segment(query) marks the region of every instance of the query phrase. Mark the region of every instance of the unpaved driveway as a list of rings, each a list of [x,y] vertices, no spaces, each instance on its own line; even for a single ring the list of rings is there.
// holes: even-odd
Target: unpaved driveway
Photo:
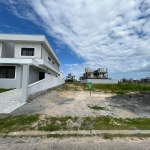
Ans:
[[[143,116],[149,117],[150,113],[150,111],[147,111],[147,110],[149,106],[145,107],[141,107],[141,104],[135,107],[132,99],[132,107],[131,107],[129,99],[128,102],[120,96],[121,97],[118,97],[114,94],[110,93],[98,92],[92,92],[92,94],[90,97],[89,91],[58,91],[52,90],[46,94],[38,97],[13,112],[12,114],[16,115],[21,114],[42,113],[51,116],[76,116],[80,117],[87,116],[94,116],[107,115],[116,117],[120,117],[124,118],[129,117],[133,118],[134,117],[145,117]],[[88,107],[89,106],[96,106],[94,105],[104,107],[104,110],[95,110]],[[137,110],[140,108],[141,112]],[[135,109],[136,110],[133,110],[133,106]]]

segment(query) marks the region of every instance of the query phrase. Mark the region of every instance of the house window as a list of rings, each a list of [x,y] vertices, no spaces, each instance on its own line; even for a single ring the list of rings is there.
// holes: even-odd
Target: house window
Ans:
[[[53,63],[54,65],[54,60]]]
[[[15,78],[15,66],[0,66],[0,78]]]
[[[45,72],[39,72],[39,80],[41,80],[45,78]]]
[[[21,48],[21,56],[34,56],[34,48]]]
[[[48,57],[48,60],[51,61],[51,59],[52,58]]]

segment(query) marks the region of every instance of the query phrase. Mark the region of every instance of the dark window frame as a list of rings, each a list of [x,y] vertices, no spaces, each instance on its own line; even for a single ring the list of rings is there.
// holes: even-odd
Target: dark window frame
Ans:
[[[48,57],[48,60],[51,61],[51,59],[52,58]]]
[[[56,64],[54,62],[53,60],[53,64]]]
[[[16,66],[0,66],[0,80],[1,78],[6,79],[14,79],[15,78],[15,74]],[[10,75],[9,72],[10,74],[10,70],[12,74],[13,73],[10,77]]]
[[[21,56],[34,56],[35,50],[35,48],[31,48],[23,47],[21,49]]]

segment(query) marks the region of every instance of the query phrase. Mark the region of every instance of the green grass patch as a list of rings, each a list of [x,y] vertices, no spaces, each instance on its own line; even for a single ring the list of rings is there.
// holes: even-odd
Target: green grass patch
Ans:
[[[95,106],[88,106],[89,108],[97,110],[105,110],[105,107],[100,107],[102,106],[93,105]]]
[[[70,84],[65,84],[55,90],[60,91],[78,91],[78,88],[80,87],[76,86],[72,85],[74,86],[70,86]]]
[[[62,86],[57,89],[57,91],[78,91],[79,88],[83,88],[81,89],[86,90],[86,86],[87,85],[76,82],[68,82],[62,85]]]
[[[85,137],[94,136],[90,134],[51,134],[47,135],[48,138],[52,138],[50,137],[55,138],[61,138],[66,137],[64,138],[69,137]]]
[[[116,118],[109,116],[99,116],[95,117],[84,117],[79,119],[82,119],[82,122],[79,128],[81,130],[150,130],[150,126],[149,121],[150,123],[150,118],[131,118],[133,119],[127,118],[124,119],[120,118]],[[51,131],[66,130],[70,130],[70,129],[70,128],[67,123],[68,119],[72,121],[74,123],[78,122],[78,119],[80,118],[74,117],[48,117],[50,118],[45,118],[45,120],[44,121],[40,121],[38,125],[38,129],[41,131]],[[75,130],[78,128],[74,127],[73,128],[72,127],[71,130]]]
[[[83,137],[100,137],[104,139],[113,140],[115,138],[137,138],[141,139],[146,138],[150,138],[150,134],[140,134],[142,133],[134,134],[112,134],[108,133],[98,134],[61,134],[55,133],[57,134],[48,134],[46,137],[49,138],[63,138],[78,137],[76,138]],[[26,135],[22,136],[22,135],[20,136],[18,135],[16,136],[21,138],[24,137],[40,137],[43,135],[28,135],[30,136]],[[21,140],[19,140],[14,143],[26,143],[20,139]],[[11,136],[12,135],[7,135],[4,137],[16,137],[15,135]],[[45,137],[45,135],[43,136]]]
[[[0,89],[0,93],[8,91],[13,89]]]
[[[39,115],[35,114],[37,115],[27,115],[13,116],[9,116],[5,118],[0,118],[0,132],[2,133],[6,133],[16,131],[27,130],[31,128],[31,126],[30,125],[35,122],[38,121],[39,117]]]
[[[63,85],[62,89],[64,90],[68,90],[66,91],[70,90],[70,88],[66,83],[65,85]]]
[[[115,138],[121,138],[130,137],[135,138],[133,137],[142,138],[146,138],[150,137],[150,134],[113,134],[106,133],[102,134],[103,138],[106,139],[110,139],[111,140]]]
[[[42,131],[56,131],[61,129],[62,128],[58,125],[54,124],[46,124],[48,125],[38,127],[39,130]]]
[[[129,83],[119,83],[117,84],[94,84],[92,85],[92,89],[91,89],[92,91],[101,90],[106,92],[109,91],[113,93],[120,94],[125,94],[131,92],[148,91],[146,92],[150,91],[150,85],[141,84]],[[57,89],[59,91],[65,91],[63,90],[70,91],[76,91],[80,88],[81,88],[86,91],[89,90],[87,84],[84,84],[76,82],[72,83],[74,82],[69,82],[67,83],[66,83]]]
[[[91,129],[96,130],[133,130],[137,129],[142,130],[146,130],[144,129],[150,130],[150,126],[149,121],[150,123],[150,118],[131,118],[133,119],[128,118],[124,119],[120,118],[115,118],[108,116],[101,116],[97,117],[85,117],[84,119],[84,123],[82,125],[83,130],[89,122],[91,123],[92,121],[92,124]]]
[[[123,95],[127,93],[124,91],[117,91],[116,94]]]
[[[67,125],[67,122],[70,118],[74,123],[77,119],[77,117],[73,117],[67,116],[65,117],[46,117],[45,120],[43,120],[39,121],[38,126],[38,130],[43,131],[54,131],[63,130],[67,130],[69,129]]]
[[[149,121],[150,123],[150,118],[126,118],[124,119],[120,118],[116,118],[109,116],[86,117],[81,118],[75,117],[65,116],[67,117],[49,117],[45,116],[41,121],[38,114],[34,114],[36,115],[27,115],[13,116],[9,116],[5,118],[0,118],[0,131],[1,133],[5,133],[17,131],[37,130],[42,131],[52,131],[71,130],[77,130],[78,128],[77,126],[73,126],[77,124],[77,123],[80,124],[79,130],[150,130],[150,126]],[[72,125],[73,125],[71,129],[69,125],[68,124],[68,120],[70,120]]]
[[[116,93],[118,92],[118,94],[125,94],[126,92],[135,91],[150,91],[150,85],[136,84],[128,83],[124,84],[126,83],[120,83],[118,84],[93,84],[93,89],[98,89],[109,90],[113,92],[117,92]]]

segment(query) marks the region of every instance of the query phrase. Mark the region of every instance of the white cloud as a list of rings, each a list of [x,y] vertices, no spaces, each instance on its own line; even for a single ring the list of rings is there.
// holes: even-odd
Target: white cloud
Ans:
[[[148,15],[150,16],[150,0],[129,0],[131,1],[123,0],[107,0],[103,1],[95,0],[87,0],[89,1],[81,0],[72,1],[68,0],[58,1],[50,0],[26,0],[26,3],[22,0],[16,1],[8,0],[10,1],[6,3],[10,6],[11,11],[16,15],[23,18],[28,19],[38,24],[43,26],[47,32],[47,33],[56,38],[60,41],[66,44],[80,57],[84,59],[84,63],[77,66],[71,65],[72,67],[76,67],[77,70],[84,70],[84,67],[91,67],[92,69],[96,69],[100,67],[108,68],[110,73],[110,74],[125,73],[138,70],[138,72],[142,71],[145,67],[150,65],[150,21]],[[69,72],[71,67],[68,67]],[[145,70],[150,71],[150,68]]]
[[[56,49],[56,53],[60,53],[61,51],[58,49]]]

